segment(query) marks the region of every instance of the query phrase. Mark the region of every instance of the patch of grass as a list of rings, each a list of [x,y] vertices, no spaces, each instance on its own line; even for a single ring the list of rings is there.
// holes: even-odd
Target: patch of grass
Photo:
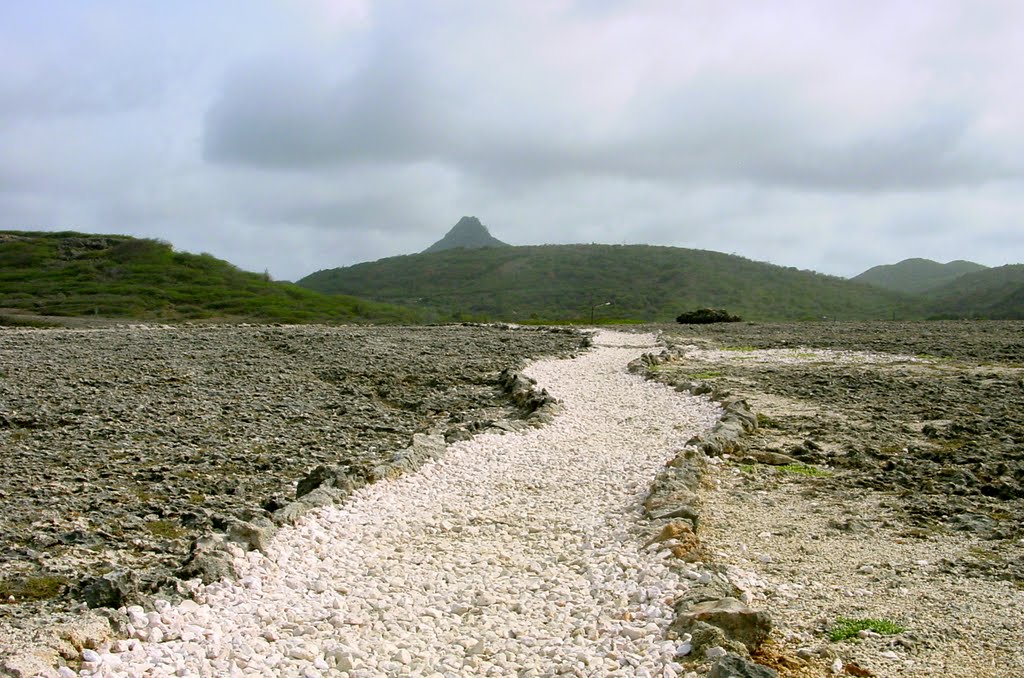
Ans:
[[[62,592],[67,584],[67,580],[63,577],[52,575],[38,575],[26,577],[13,578],[0,582],[0,599],[5,600],[12,596],[18,602],[33,600],[46,600],[58,597]]]
[[[779,422],[773,418],[761,413],[757,413],[756,416],[757,426],[761,428],[779,428]]]
[[[755,469],[755,464],[742,464],[738,465],[738,469],[745,474],[750,474],[754,473]]]
[[[151,520],[146,523],[146,528],[153,536],[162,537],[170,539],[174,539],[183,536],[186,531],[173,521],[165,520]]]
[[[863,630],[869,630],[882,635],[893,635],[905,632],[906,628],[888,619],[860,618],[856,619],[852,618],[838,617],[827,635],[834,642],[838,642],[852,638],[856,638],[858,633]]]
[[[802,475],[810,477],[830,477],[834,475],[832,472],[812,466],[804,464],[787,464],[776,467],[782,472]]]

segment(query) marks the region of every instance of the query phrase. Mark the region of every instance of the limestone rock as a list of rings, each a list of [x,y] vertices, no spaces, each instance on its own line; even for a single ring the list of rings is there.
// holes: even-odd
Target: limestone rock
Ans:
[[[722,629],[727,638],[741,643],[751,652],[756,650],[769,635],[771,628],[771,620],[765,612],[753,609],[734,597],[727,597],[714,601],[707,601],[695,604],[687,611],[678,616],[675,623],[684,632],[699,621]]]

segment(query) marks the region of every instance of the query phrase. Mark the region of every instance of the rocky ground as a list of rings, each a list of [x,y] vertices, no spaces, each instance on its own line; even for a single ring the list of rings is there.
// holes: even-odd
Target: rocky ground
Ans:
[[[770,612],[777,625],[774,638],[795,657],[828,661],[847,675],[942,675],[957,676],[1024,675],[1020,648],[1024,582],[1024,324],[1013,322],[913,323],[665,326],[663,339],[670,347],[668,360],[652,368],[655,379],[721,399],[744,397],[756,414],[759,426],[716,464],[713,489],[704,497],[702,538],[738,584]],[[841,617],[893,621],[905,631],[831,643],[827,635]],[[789,662],[777,666],[795,676],[814,663]]]
[[[414,433],[431,432],[456,441],[520,416],[499,384],[500,371],[542,356],[575,354],[587,339],[570,331],[481,326],[400,328],[388,327],[151,327],[134,325],[107,329],[0,329],[0,445],[4,467],[0,487],[0,638],[9,639],[46,616],[79,607],[88,584],[104,573],[123,569],[138,574],[140,592],[174,588],[173,576],[197,536],[220,528],[236,514],[268,513],[294,499],[296,483],[318,464],[341,464],[350,469],[371,469],[408,444]]]

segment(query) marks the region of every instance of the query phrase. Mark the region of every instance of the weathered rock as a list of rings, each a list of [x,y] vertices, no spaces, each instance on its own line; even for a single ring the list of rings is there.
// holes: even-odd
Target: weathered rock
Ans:
[[[714,601],[707,601],[694,604],[686,611],[678,615],[672,626],[678,633],[687,632],[693,634],[692,627],[697,623],[705,623],[721,629],[727,638],[743,644],[751,652],[756,651],[771,632],[771,620],[766,613],[749,607],[736,598],[727,597]]]
[[[294,497],[299,500],[321,486],[336,487],[343,490],[352,491],[354,484],[350,476],[342,469],[321,464],[316,467],[302,479],[298,481]]]
[[[739,460],[745,463],[759,463],[769,465],[775,465],[779,466],[800,463],[797,459],[791,456],[773,451],[748,449],[744,452],[744,456]]]
[[[747,656],[749,652],[745,645],[738,641],[728,638],[722,628],[703,622],[696,622],[689,626],[689,633],[691,637],[692,656],[696,659],[706,656],[707,649],[720,648],[726,651],[743,656]]]
[[[734,598],[740,593],[734,585],[717,577],[712,577],[710,581],[703,583],[695,582],[690,586],[683,590],[680,596],[675,599],[673,606],[677,619],[691,610],[697,604],[716,601],[726,598]]]
[[[116,608],[140,602],[139,595],[139,576],[130,570],[118,570],[84,581],[82,589],[82,598],[90,608],[106,607],[111,608]]]
[[[224,534],[214,534],[202,537],[193,543],[189,557],[176,574],[184,580],[198,578],[204,583],[208,584],[224,579],[235,579],[237,575],[231,557],[226,548],[227,540]]]
[[[686,518],[696,526],[698,519],[698,494],[707,463],[706,457],[700,451],[688,447],[674,457],[658,475],[652,484],[644,503],[644,510],[650,519],[671,518]]]
[[[278,528],[270,519],[262,515],[252,515],[246,520],[234,519],[230,520],[227,526],[226,533],[228,540],[239,544],[247,550],[257,550],[265,552]]]
[[[772,668],[758,664],[736,654],[730,653],[717,660],[706,678],[777,678],[778,672]]]
[[[39,676],[55,675],[53,667],[59,662],[56,650],[50,647],[37,647],[35,648],[22,650],[5,657],[0,658],[0,675],[16,678],[35,678]]]

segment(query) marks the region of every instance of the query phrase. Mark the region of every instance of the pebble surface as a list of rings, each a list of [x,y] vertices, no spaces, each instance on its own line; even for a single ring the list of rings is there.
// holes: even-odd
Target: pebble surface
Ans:
[[[125,676],[542,676],[675,676],[684,673],[676,661],[677,647],[663,634],[671,619],[671,599],[688,585],[656,551],[642,549],[646,526],[639,507],[655,474],[692,436],[705,432],[720,416],[718,405],[627,374],[625,364],[656,346],[653,335],[599,332],[594,350],[571,360],[542,360],[524,371],[563,403],[563,410],[549,426],[508,434],[484,434],[450,446],[445,456],[412,475],[362,488],[344,505],[321,509],[280,532],[266,552],[235,553],[241,580],[200,587],[196,600],[173,606],[161,603],[152,611],[128,608],[134,637],[83,657],[82,675]]]

